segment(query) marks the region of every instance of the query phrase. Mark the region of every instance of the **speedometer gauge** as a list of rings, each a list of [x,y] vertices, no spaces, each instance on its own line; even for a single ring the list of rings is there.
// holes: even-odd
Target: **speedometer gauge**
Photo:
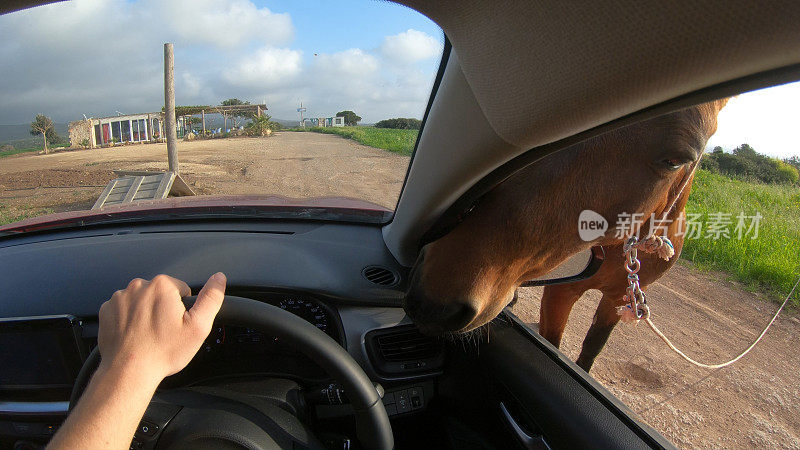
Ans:
[[[287,297],[282,299],[278,303],[279,307],[292,313],[304,319],[312,324],[322,331],[328,334],[329,318],[327,311],[318,303],[298,297]]]

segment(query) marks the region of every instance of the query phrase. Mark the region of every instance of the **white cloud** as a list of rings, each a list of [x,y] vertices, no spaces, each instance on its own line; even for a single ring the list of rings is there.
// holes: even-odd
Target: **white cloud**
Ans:
[[[398,34],[386,37],[381,47],[381,51],[387,59],[407,64],[439,56],[442,50],[442,43],[437,39],[421,31],[410,29]]]
[[[216,104],[226,98],[235,97],[253,102],[267,101],[272,116],[281,119],[297,118],[296,108],[302,100],[312,116],[328,116],[345,109],[355,110],[367,123],[390,117],[421,117],[427,100],[436,64],[442,45],[425,33],[411,30],[384,38],[384,45],[373,49],[355,48],[313,56],[310,49],[306,54],[290,41],[294,30],[290,16],[259,8],[245,0],[203,0],[169,7],[156,0],[76,0],[44,6],[0,17],[0,57],[11,64],[0,64],[0,123],[24,123],[41,111],[60,123],[86,116],[114,115],[114,111],[143,112],[160,110],[163,103],[163,42],[175,42],[176,65],[176,99],[178,104]],[[415,64],[399,63],[411,59]]]
[[[195,98],[199,96],[202,88],[202,84],[199,78],[188,72],[183,72],[181,76],[182,84],[182,94],[186,97],[191,98]]]
[[[179,37],[195,44],[209,44],[225,48],[231,48],[254,40],[273,45],[288,43],[294,35],[294,28],[289,14],[272,13],[268,8],[259,8],[249,0],[177,0],[164,3],[157,11],[163,9],[164,16],[169,17],[168,26],[177,33]]]
[[[362,77],[366,75],[372,74],[378,70],[379,66],[378,60],[373,56],[368,54],[360,49],[355,48],[331,54],[321,54],[315,57],[314,70],[321,75],[326,74],[330,77],[334,77],[341,76],[346,77],[357,76]]]
[[[273,48],[263,48],[250,55],[244,56],[230,69],[223,72],[223,79],[232,85],[267,88],[289,83],[301,72],[301,52],[296,50]]]

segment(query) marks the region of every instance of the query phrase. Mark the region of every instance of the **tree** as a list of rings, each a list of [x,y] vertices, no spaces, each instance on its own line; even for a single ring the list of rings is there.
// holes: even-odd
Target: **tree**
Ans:
[[[336,117],[344,117],[345,125],[350,126],[354,126],[363,119],[351,110],[346,110],[342,111],[336,113]]]
[[[715,173],[719,173],[720,170],[718,160],[714,157],[716,152],[709,154],[703,154],[701,158],[701,163],[700,168]]]
[[[733,149],[732,153],[737,156],[752,160],[757,161],[761,155],[754,150],[749,144],[744,143],[734,149]]]
[[[41,134],[43,139],[43,147],[45,154],[49,153],[48,147],[47,145],[49,140],[54,143],[58,142],[59,138],[55,131],[52,119],[42,114],[37,114],[34,121],[31,124],[30,134],[34,136]]]

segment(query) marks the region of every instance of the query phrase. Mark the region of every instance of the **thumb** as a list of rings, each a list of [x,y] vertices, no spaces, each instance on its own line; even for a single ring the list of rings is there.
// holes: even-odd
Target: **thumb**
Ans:
[[[223,301],[227,281],[226,277],[222,272],[218,272],[210,277],[199,293],[194,305],[187,311],[190,321],[204,329],[210,330],[214,319],[221,307]]]

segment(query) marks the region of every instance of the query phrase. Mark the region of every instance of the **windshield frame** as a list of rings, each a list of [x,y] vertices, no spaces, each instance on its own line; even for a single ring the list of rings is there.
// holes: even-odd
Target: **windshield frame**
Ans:
[[[386,225],[390,223],[394,218],[395,213],[405,190],[413,163],[418,150],[420,140],[429,116],[432,106],[437,94],[443,78],[449,59],[452,48],[452,44],[442,29],[444,40],[442,55],[439,66],[434,80],[429,98],[415,143],[409,161],[406,171],[401,189],[390,217],[382,224]]]

